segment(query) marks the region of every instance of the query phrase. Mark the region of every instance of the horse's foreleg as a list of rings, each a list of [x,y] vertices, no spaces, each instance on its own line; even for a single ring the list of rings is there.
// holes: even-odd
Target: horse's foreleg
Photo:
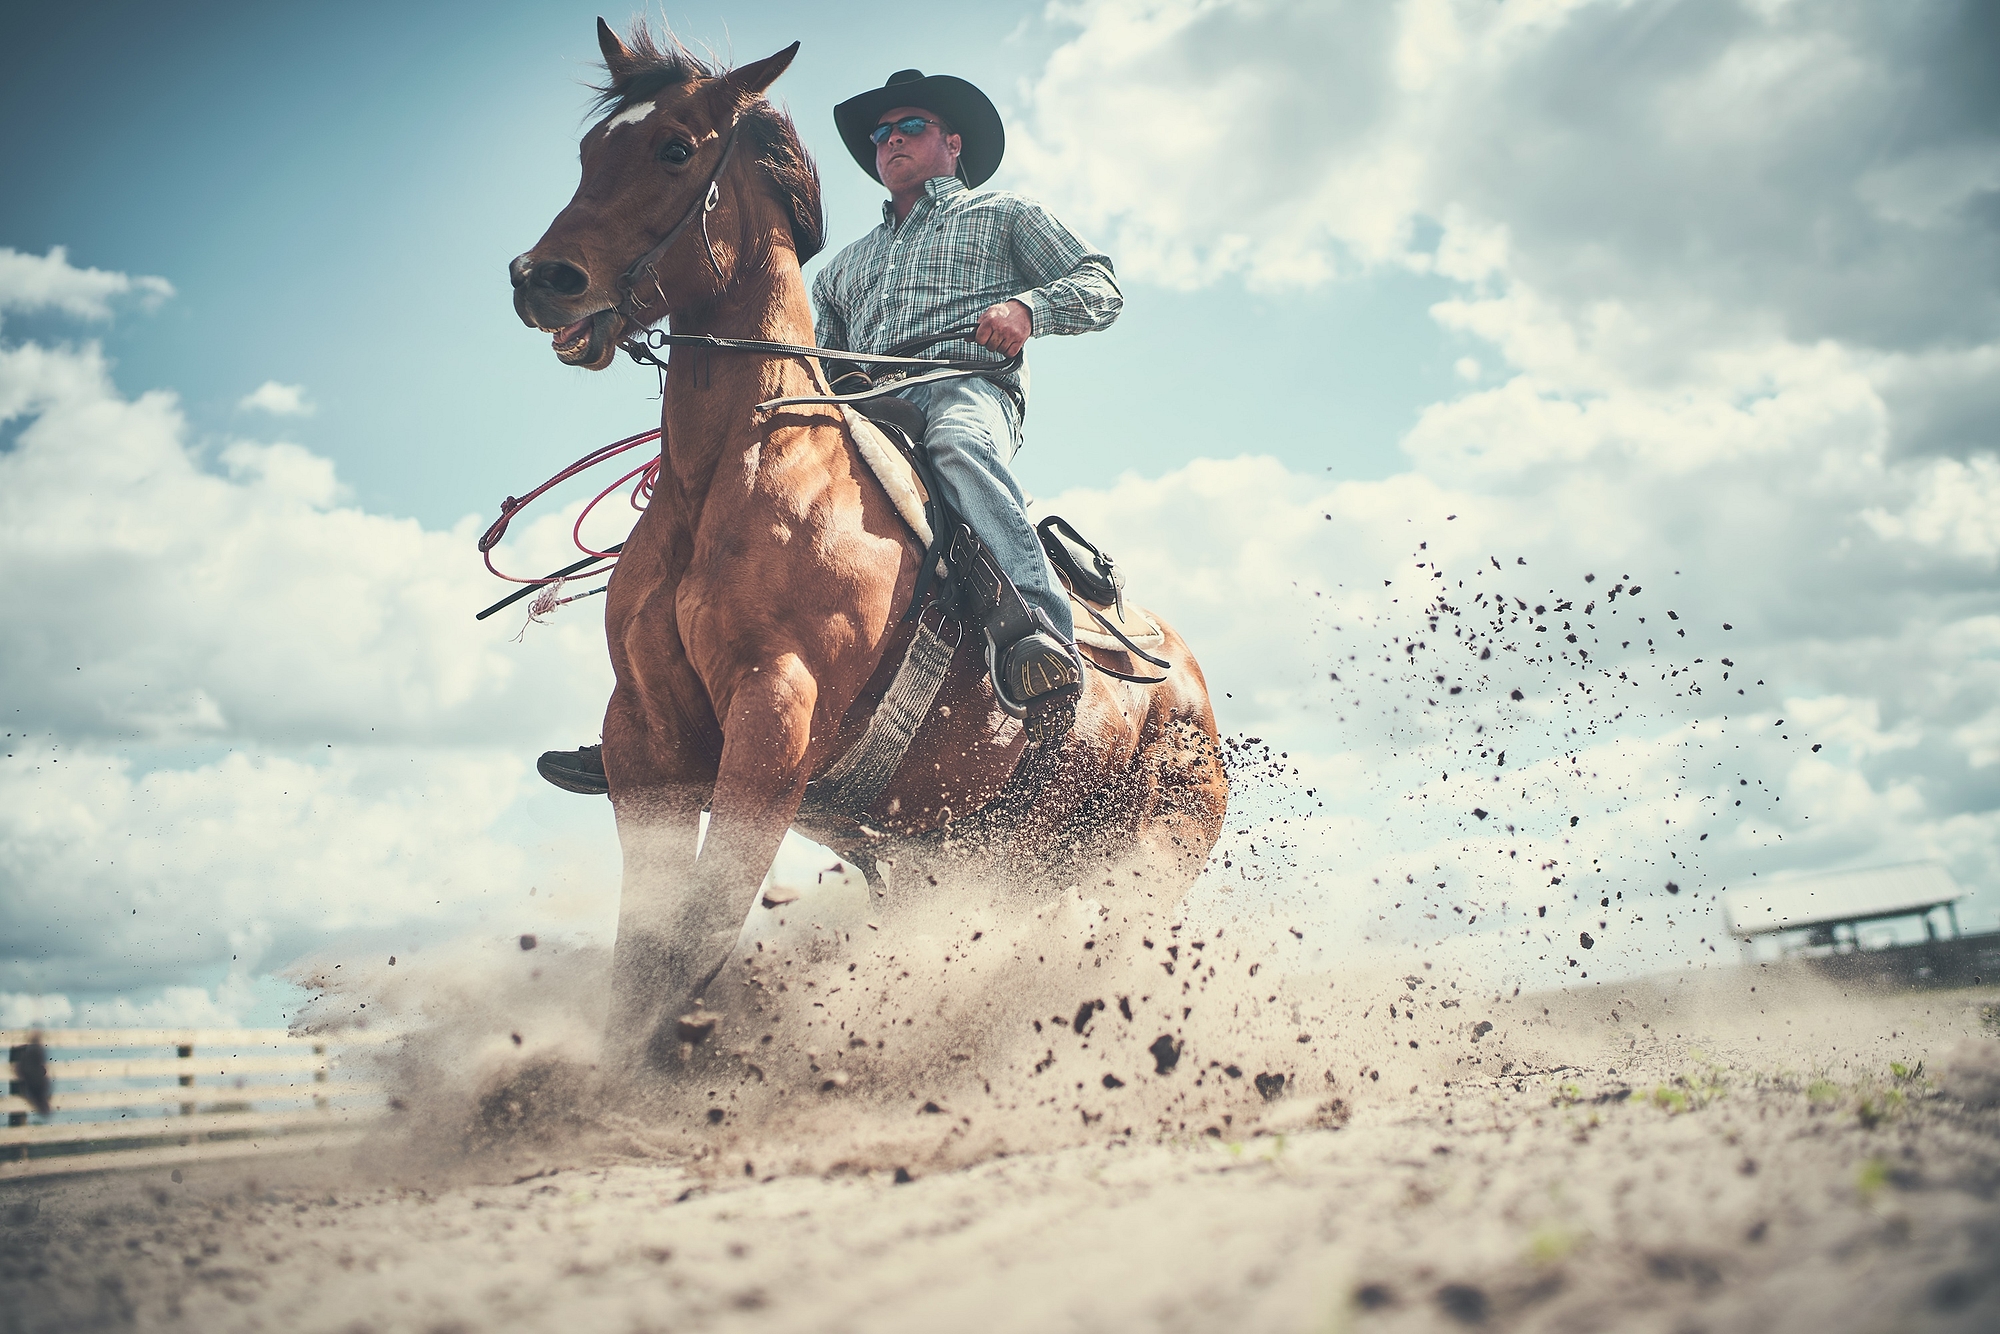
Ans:
[[[644,1055],[631,1045],[657,1029],[663,1011],[671,1018],[673,959],[668,944],[674,933],[677,897],[694,870],[702,810],[711,796],[708,784],[668,783],[612,794],[624,869],[612,974],[612,994],[608,1026],[614,1064],[630,1064]]]
[[[630,1045],[633,1055],[655,1065],[671,1061],[689,1036],[681,1025],[730,958],[753,899],[797,813],[807,775],[803,765],[817,691],[812,676],[795,660],[750,672],[733,694],[724,722],[725,743],[711,797],[709,822],[698,859],[642,888],[628,871],[618,944],[618,1006],[613,1037]]]

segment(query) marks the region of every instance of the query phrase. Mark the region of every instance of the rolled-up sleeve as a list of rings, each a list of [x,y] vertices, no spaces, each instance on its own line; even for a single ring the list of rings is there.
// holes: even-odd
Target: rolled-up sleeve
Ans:
[[[1081,334],[1104,329],[1114,322],[1122,309],[1122,298],[1109,257],[1090,248],[1058,220],[1034,202],[1023,200],[1008,232],[1015,265],[1034,286],[1013,296],[1030,311],[1034,336]]]

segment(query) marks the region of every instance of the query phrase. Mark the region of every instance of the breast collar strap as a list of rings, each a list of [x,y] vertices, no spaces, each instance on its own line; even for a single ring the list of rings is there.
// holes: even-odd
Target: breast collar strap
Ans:
[[[662,299],[663,313],[666,300],[654,268],[693,223],[699,220],[708,261],[720,284],[726,281],[718,263],[708,232],[707,219],[719,202],[719,180],[730,162],[741,121],[733,120],[716,165],[708,178],[703,194],[655,246],[632,264],[621,277],[620,284],[625,294],[617,309],[630,317],[636,317],[638,312],[649,309],[651,303],[640,298],[637,284],[644,278],[649,280]]]

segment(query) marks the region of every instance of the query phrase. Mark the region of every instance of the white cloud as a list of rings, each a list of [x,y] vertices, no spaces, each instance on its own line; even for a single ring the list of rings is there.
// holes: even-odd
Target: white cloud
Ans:
[[[1120,555],[1136,597],[1173,618],[1198,652],[1227,724],[1283,745],[1302,777],[1239,787],[1226,850],[1279,819],[1299,874],[1324,874],[1327,899],[1298,906],[1340,925],[1348,948],[1457,938],[1481,898],[1478,931],[1516,931],[1491,943],[1490,965],[1571,972],[1553,921],[1594,934],[1593,974],[1734,957],[1709,914],[1715,890],[1758,872],[1946,856],[1968,887],[2000,870],[2000,784],[1965,776],[1992,763],[2000,681],[1990,596],[1966,598],[1953,552],[1912,568],[1898,558],[1901,541],[1862,520],[1875,497],[1913,493],[1926,469],[1885,455],[1881,404],[1851,356],[1778,346],[1749,380],[1757,359],[1716,358],[1711,392],[1636,390],[1580,352],[1534,354],[1598,393],[1569,398],[1538,386],[1535,374],[1430,410],[1409,440],[1415,471],[1379,482],[1318,484],[1267,459],[1207,460],[1157,480],[1129,476],[1109,491],[1071,491],[1048,502]],[[1472,656],[1460,634],[1490,615],[1472,599],[1499,589],[1535,605],[1574,601],[1553,616],[1512,619],[1490,662]],[[1373,883],[1403,884],[1416,899],[1379,922]],[[1592,335],[1550,317],[1550,347],[1588,350]],[[1627,928],[1582,900],[1622,892]],[[1297,793],[1310,785],[1328,802],[1301,819]],[[1592,662],[1561,658],[1572,623]],[[1421,615],[1434,588],[1463,614]],[[1609,587],[1643,585],[1614,608]],[[1523,622],[1550,624],[1538,647]],[[1539,899],[1551,917],[1518,920]],[[1663,895],[1670,878],[1690,896]]]
[[[1009,152],[1027,187],[1106,245],[1124,274],[1187,287],[1234,277],[1274,292],[1321,284],[1365,266],[1402,266],[1471,283],[1465,303],[1492,303],[1481,320],[1447,319],[1518,354],[1558,324],[1585,336],[1591,360],[1614,357],[1627,381],[1672,391],[1691,360],[1791,344],[1883,352],[1871,372],[1897,387],[1897,439],[1943,436],[1951,448],[1993,448],[1990,363],[2000,287],[1987,279],[2000,255],[1998,170],[1975,10],[1753,4],[1716,0],[1667,7],[1592,0],[1496,5],[1480,0],[1407,0],[1399,5],[1271,3],[1261,0],[1093,0],[1056,11],[1075,31],[1031,84]],[[1926,410],[1927,388],[1952,380],[1960,407]]]
[[[1236,271],[1273,288],[1325,281],[1346,266],[1343,246],[1371,259],[1401,252],[1418,163],[1384,127],[1397,95],[1378,57],[1397,29],[1394,11],[1376,3],[1303,7],[1135,2],[1075,6],[1078,35],[1054,54],[1030,90],[1031,116],[1009,136],[1009,156],[1032,188],[1088,233],[1111,238],[1120,271],[1187,287]],[[1128,127],[1128,132],[1106,135],[1105,126]]]
[[[250,1012],[257,976],[321,940],[363,934],[405,944],[493,916],[514,930],[602,924],[617,859],[607,840],[608,813],[530,787],[534,753],[594,736],[609,684],[595,602],[511,643],[518,616],[475,624],[471,614],[497,593],[477,562],[472,517],[446,533],[348,507],[331,463],[294,444],[235,441],[206,467],[171,394],[120,395],[95,344],[57,348],[33,342],[0,346],[0,424],[15,430],[0,460],[0,573],[15,590],[0,689],[8,704],[0,785],[0,979],[10,1015],[48,1022],[218,1022]],[[560,562],[574,510],[522,525],[505,559],[540,570]],[[218,969],[230,978],[211,991],[188,982]]]
[[[554,718],[577,719],[576,699],[601,701],[609,689],[600,631],[587,614],[560,619],[523,646],[471,614],[496,594],[473,549],[479,523],[469,516],[448,533],[349,508],[329,462],[294,444],[238,442],[221,451],[222,475],[203,467],[188,445],[188,428],[172,396],[157,391],[129,401],[118,394],[97,348],[54,349],[31,343],[0,347],[0,420],[24,421],[13,448],[0,456],[0,565],[14,583],[42,591],[18,606],[5,674],[12,702],[69,738],[254,739],[265,744],[438,741],[479,742],[546,735]],[[554,511],[521,531],[512,562],[540,570],[561,563],[569,519]]]
[[[1872,507],[1863,514],[1870,526],[1883,537],[1904,540],[1990,565],[2000,556],[2000,459],[1987,455],[1964,461],[1947,458],[1934,461],[1914,482],[1915,495],[1900,513]]]
[[[1784,706],[1785,715],[1797,721],[1801,728],[1823,743],[1846,746],[1855,755],[1865,757],[1909,748],[1919,744],[1923,734],[1915,719],[1905,719],[1893,733],[1881,729],[1880,703],[1872,699],[1853,699],[1839,694],[1810,699],[1789,699]]]
[[[111,318],[113,298],[135,294],[144,309],[152,309],[175,292],[166,279],[71,266],[64,246],[53,246],[46,256],[34,256],[0,245],[0,315],[54,309],[84,319],[101,320]]]
[[[245,1024],[247,996],[243,980],[234,978],[214,993],[200,986],[174,985],[150,989],[146,992],[77,1001],[66,994],[0,993],[0,1028],[230,1028]]]
[[[264,412],[276,416],[294,416],[311,415],[317,408],[307,400],[303,386],[281,384],[274,380],[268,380],[239,400],[237,406],[239,410]]]
[[[279,963],[318,939],[365,928],[401,929],[416,934],[526,888],[529,857],[496,827],[530,776],[527,757],[463,749],[333,748],[318,759],[228,752],[208,763],[140,772],[130,760],[101,748],[37,743],[0,769],[0,843],[10,888],[0,912],[0,933],[18,953],[0,975],[8,983],[108,990],[140,986],[215,962]],[[276,941],[281,958],[264,958]],[[61,894],[34,891],[57,884]]]
[[[101,1002],[86,1002],[76,1008],[75,1026],[88,1028],[235,1027],[242,1022],[239,1012],[203,988],[190,986],[169,986],[161,989],[158,995],[142,1000],[127,996],[116,996]]]
[[[0,992],[0,1028],[62,1027],[70,1025],[76,1009],[66,996]]]

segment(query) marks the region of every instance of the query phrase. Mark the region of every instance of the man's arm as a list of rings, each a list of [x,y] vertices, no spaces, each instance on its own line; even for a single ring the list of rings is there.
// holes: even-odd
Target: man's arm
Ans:
[[[1011,299],[1025,307],[1032,322],[1031,333],[1036,336],[1081,334],[1107,328],[1122,310],[1122,294],[1117,286],[1109,257],[1090,248],[1037,203],[1023,201],[1009,234],[1017,268],[1036,285]]]
[[[833,265],[828,265],[816,275],[812,287],[812,294],[816,310],[816,327],[815,334],[817,345],[829,349],[850,350],[845,314],[833,291]]]

